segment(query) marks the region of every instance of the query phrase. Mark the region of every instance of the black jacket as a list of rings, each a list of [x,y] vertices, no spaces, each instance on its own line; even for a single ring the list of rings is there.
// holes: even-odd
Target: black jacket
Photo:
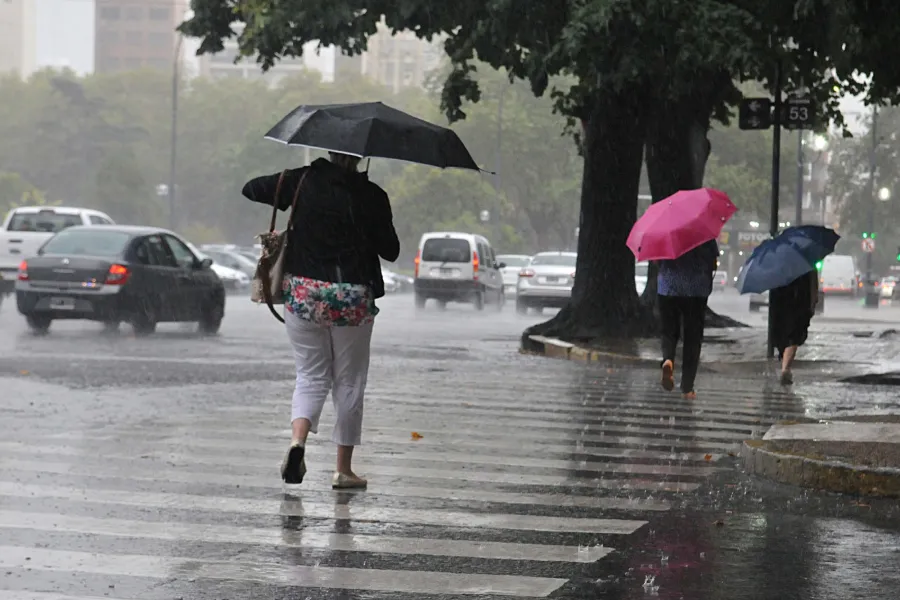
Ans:
[[[286,171],[278,199],[274,195],[280,173],[255,178],[246,183],[241,193],[248,199],[272,206],[275,201],[280,210],[288,210],[302,176],[308,171],[298,198],[293,218],[293,229],[288,239],[285,270],[292,275],[326,281],[371,285],[377,298],[384,295],[384,286],[379,257],[392,262],[398,258],[400,250],[398,238],[392,222],[392,212],[387,194],[377,185],[369,181],[365,174],[350,172],[324,159],[317,159],[310,166]]]

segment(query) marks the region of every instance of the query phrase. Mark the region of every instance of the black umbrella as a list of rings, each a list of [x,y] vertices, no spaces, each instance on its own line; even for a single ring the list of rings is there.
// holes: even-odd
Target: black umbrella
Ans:
[[[461,140],[452,130],[428,122],[378,102],[367,103],[318,105],[302,105],[287,115],[264,136],[269,139],[292,145],[343,153],[360,157],[377,157],[401,160],[444,168],[451,167],[480,170]]]

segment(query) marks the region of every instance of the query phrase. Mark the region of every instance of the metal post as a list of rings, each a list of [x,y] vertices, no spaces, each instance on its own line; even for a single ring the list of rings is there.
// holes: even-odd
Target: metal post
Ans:
[[[782,63],[780,59],[776,65],[776,72],[774,92],[773,141],[772,157],[770,234],[773,238],[778,235],[779,211],[780,163],[782,91]],[[767,357],[771,359],[775,356],[774,347],[774,323],[772,316],[771,303],[768,314],[767,351]]]
[[[871,132],[871,143],[869,161],[869,176],[867,184],[867,199],[869,204],[867,232],[871,236],[875,227],[875,211],[876,205],[875,188],[876,166],[876,152],[878,144],[877,131],[877,106],[873,106]],[[872,270],[873,252],[866,252],[865,269],[866,270],[864,287],[865,295],[865,307],[877,309],[879,305],[879,295],[874,284],[874,278]]]
[[[803,224],[803,204],[805,168],[804,143],[804,133],[801,128],[798,132],[797,157],[797,189],[794,225],[798,226]]]
[[[168,189],[169,199],[169,228],[174,231],[177,225],[176,212],[176,196],[177,160],[177,125],[178,103],[180,73],[179,69],[181,48],[184,36],[178,34],[173,65],[171,119],[169,181]]]

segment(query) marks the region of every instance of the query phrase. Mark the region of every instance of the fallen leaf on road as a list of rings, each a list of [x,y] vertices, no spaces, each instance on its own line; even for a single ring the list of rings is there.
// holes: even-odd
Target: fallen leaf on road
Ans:
[[[27,370],[20,370],[19,374],[25,376],[25,375],[29,375],[31,373]]]
[[[725,524],[723,520],[718,520],[713,523],[713,524],[718,527],[721,527]]]
[[[413,441],[417,441],[423,438],[424,437],[420,434],[416,432],[412,432],[411,434],[411,438]]]
[[[712,454],[707,454],[704,456],[704,460],[708,462],[712,460],[713,457]]]
[[[867,504],[865,504],[861,502],[856,501],[851,503],[851,505],[863,508],[871,508],[871,506]]]
[[[736,457],[736,454],[733,452],[729,451],[728,454],[728,456],[732,457]]]
[[[615,369],[611,368],[608,368],[606,372],[610,374],[615,373]]]

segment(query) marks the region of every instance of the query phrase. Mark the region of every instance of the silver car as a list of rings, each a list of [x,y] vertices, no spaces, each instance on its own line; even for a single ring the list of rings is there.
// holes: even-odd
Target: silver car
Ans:
[[[509,297],[515,294],[517,286],[519,273],[522,269],[528,265],[531,257],[527,255],[511,255],[498,255],[496,258],[497,262],[506,265],[500,269],[503,280],[505,295]]]
[[[519,314],[526,314],[530,308],[539,311],[546,307],[562,308],[569,301],[574,283],[577,254],[573,252],[541,252],[532,257],[528,265],[519,271],[516,294],[516,309]]]

